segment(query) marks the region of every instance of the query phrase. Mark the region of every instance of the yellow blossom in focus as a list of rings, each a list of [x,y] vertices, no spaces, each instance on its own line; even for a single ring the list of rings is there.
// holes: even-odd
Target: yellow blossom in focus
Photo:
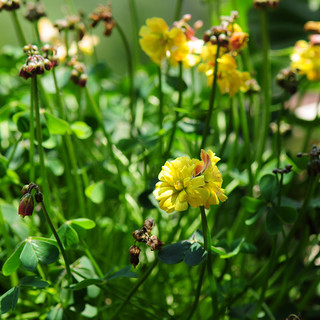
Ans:
[[[216,165],[220,159],[213,154],[210,150],[206,153],[203,149],[201,152],[201,160],[195,159],[191,159],[187,157],[180,157],[172,161],[167,161],[163,167],[159,175],[159,180],[153,193],[159,202],[159,207],[168,213],[175,211],[183,211],[187,210],[189,204],[193,207],[205,206],[207,208],[212,204],[219,204],[227,199],[222,188],[222,176]]]
[[[189,52],[189,48],[187,44],[187,39],[184,33],[180,28],[174,27],[169,30],[169,27],[163,19],[155,17],[146,20],[146,26],[142,26],[139,33],[141,37],[139,41],[143,51],[157,64],[160,65],[163,59],[166,57],[170,58],[173,62],[183,61]]]
[[[301,40],[296,43],[294,48],[294,52],[291,56],[292,63],[291,65],[291,69],[298,72],[300,74],[306,76],[308,80],[313,81],[320,81],[320,45],[313,45],[305,40]]]

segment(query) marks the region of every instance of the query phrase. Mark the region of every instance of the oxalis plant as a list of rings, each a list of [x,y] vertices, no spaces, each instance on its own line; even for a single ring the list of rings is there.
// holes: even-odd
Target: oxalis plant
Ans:
[[[286,0],[196,1],[189,3],[179,0],[171,2],[130,1],[90,4],[67,0],[55,12],[59,19],[53,20],[54,12],[47,11],[49,1],[0,0],[0,15],[8,18],[5,30],[12,26],[17,42],[14,46],[2,43],[0,54],[0,226],[2,236],[0,240],[0,319],[44,319],[53,320],[76,319],[221,319],[225,320],[242,319],[319,319],[320,254],[318,217],[319,207],[320,141],[319,137],[320,21],[317,1]],[[125,20],[118,8],[127,8]]]

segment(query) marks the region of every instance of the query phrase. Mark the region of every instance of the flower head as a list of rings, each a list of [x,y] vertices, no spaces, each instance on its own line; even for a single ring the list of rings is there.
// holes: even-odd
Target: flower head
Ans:
[[[20,202],[18,210],[19,215],[24,218],[26,216],[31,216],[33,212],[34,206],[34,200],[32,195],[30,195],[32,194],[28,192],[24,194],[21,199]]]
[[[177,62],[179,61],[183,61],[189,52],[189,48],[187,44],[187,38],[183,31],[179,27],[174,27],[170,29],[166,22],[161,18],[154,17],[146,20],[146,25],[142,26],[139,33],[140,37],[140,44],[142,49],[156,64],[160,65],[164,58],[168,57]]]
[[[160,208],[168,213],[175,211],[183,211],[187,210],[189,204],[193,207],[205,206],[207,208],[212,204],[219,204],[227,199],[222,188],[222,176],[216,165],[220,159],[213,154],[211,150],[207,152],[201,150],[201,160],[195,159],[191,159],[188,157],[180,157],[172,161],[167,161],[163,167],[159,175],[159,180],[153,193],[158,201]]]

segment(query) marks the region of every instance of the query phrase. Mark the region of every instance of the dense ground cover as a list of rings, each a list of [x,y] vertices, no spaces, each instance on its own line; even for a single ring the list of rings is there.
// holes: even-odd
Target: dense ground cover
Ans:
[[[319,1],[286,0],[198,1],[210,12],[211,26],[192,19],[192,12],[184,12],[184,0],[178,0],[171,22],[156,16],[139,21],[139,1],[129,0],[132,29],[124,30],[112,12],[111,5],[101,5],[89,12],[78,13],[77,2],[67,1],[60,20],[51,22],[45,11],[46,3],[0,0],[0,15],[10,15],[20,46],[3,46],[0,51],[0,217],[1,239],[0,310],[2,319],[319,319],[320,274],[319,211],[320,136],[319,131],[320,30]],[[126,65],[126,73],[121,75],[96,53],[97,46],[114,35],[120,37],[127,60],[117,62]],[[22,18],[29,20],[35,32],[26,35],[21,25]]]

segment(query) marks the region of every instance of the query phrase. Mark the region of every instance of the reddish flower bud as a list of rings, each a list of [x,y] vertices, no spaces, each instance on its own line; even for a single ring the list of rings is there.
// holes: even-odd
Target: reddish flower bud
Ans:
[[[20,202],[18,212],[23,218],[26,216],[31,216],[33,212],[34,206],[34,201],[33,196],[29,193],[25,193],[21,199]]]
[[[29,188],[29,185],[24,185],[22,189],[21,188],[21,192],[23,195],[26,194]]]

